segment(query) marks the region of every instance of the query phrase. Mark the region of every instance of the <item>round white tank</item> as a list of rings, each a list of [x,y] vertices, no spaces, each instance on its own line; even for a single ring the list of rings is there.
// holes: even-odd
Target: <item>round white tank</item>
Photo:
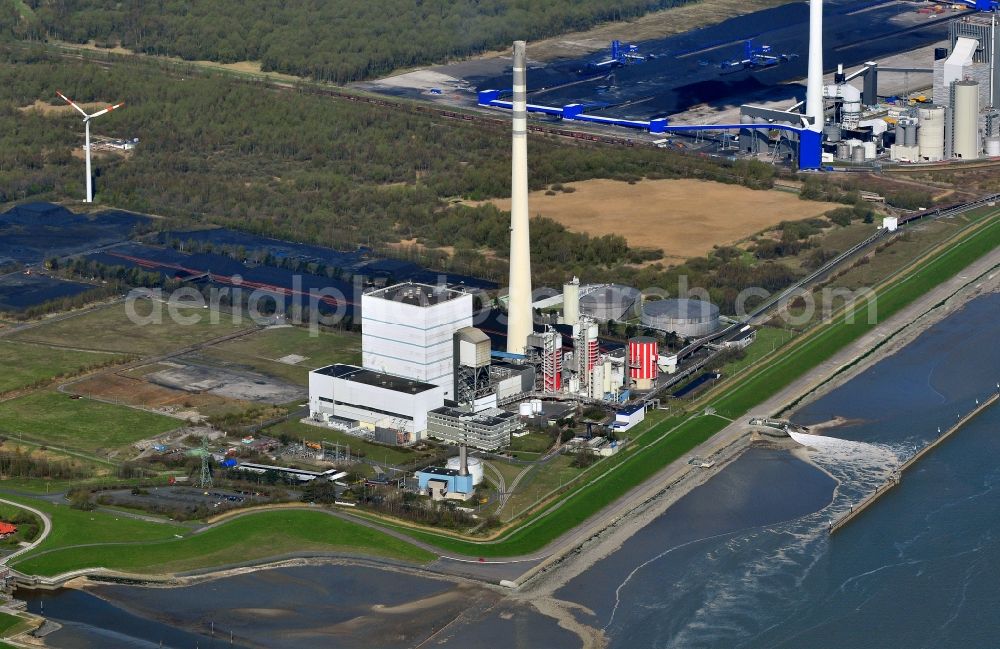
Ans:
[[[539,399],[532,399],[530,403],[532,410],[532,414],[540,414],[543,412],[542,401]]]
[[[877,152],[877,144],[873,141],[868,141],[863,143],[864,157],[867,160],[872,160],[876,158]]]
[[[532,404],[528,401],[524,401],[519,404],[519,415],[525,417],[530,417],[533,411]]]
[[[863,163],[865,159],[865,151],[863,146],[853,146],[851,154],[851,161],[855,163]]]
[[[1000,157],[1000,137],[991,137],[986,139],[986,153],[988,157]]]
[[[979,99],[979,82],[968,80],[964,80],[954,83],[954,156],[964,159],[976,159],[980,157],[980,149],[978,129]]]
[[[918,138],[919,154],[922,159],[929,161],[940,161],[944,156],[944,142],[945,108],[937,106],[919,108],[919,121]]]
[[[469,473],[473,478],[473,485],[479,485],[484,480],[484,471],[482,463],[480,459],[475,457],[467,457]],[[447,460],[446,468],[458,471],[460,468],[460,461],[459,457],[452,457]]]

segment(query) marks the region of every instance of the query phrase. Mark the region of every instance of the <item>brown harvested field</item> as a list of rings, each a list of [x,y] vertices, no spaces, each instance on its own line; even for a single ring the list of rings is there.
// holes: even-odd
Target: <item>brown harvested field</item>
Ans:
[[[74,393],[90,397],[128,405],[160,410],[166,414],[187,417],[195,413],[205,416],[233,413],[248,409],[254,404],[209,394],[190,393],[157,385],[141,379],[107,372],[76,383],[71,387]]]
[[[56,115],[70,113],[75,113],[75,109],[67,103],[52,104],[38,99],[32,104],[18,108],[22,111],[39,111],[46,115]],[[107,106],[107,104],[96,102],[77,103],[85,110],[90,111],[95,111]]]
[[[705,254],[715,245],[732,244],[786,220],[801,220],[819,215],[838,206],[832,203],[804,201],[789,192],[752,190],[741,186],[698,180],[644,180],[633,185],[620,181],[598,179],[565,184],[575,192],[546,195],[544,191],[533,192],[530,197],[530,213],[553,219],[571,230],[595,235],[618,234],[625,237],[631,246],[639,248],[661,248],[667,258],[684,259]],[[493,201],[500,209],[509,210],[510,199]]]

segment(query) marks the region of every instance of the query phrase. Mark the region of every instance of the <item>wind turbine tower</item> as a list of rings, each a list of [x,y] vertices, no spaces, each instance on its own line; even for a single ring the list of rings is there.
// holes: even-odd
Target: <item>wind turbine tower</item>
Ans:
[[[85,125],[85,144],[86,174],[86,191],[85,202],[89,203],[93,202],[91,160],[90,127],[90,121],[95,118],[124,106],[124,102],[111,106],[91,114],[86,113],[82,108],[57,90],[56,94],[83,115],[83,121]]]
[[[528,194],[526,92],[526,58],[524,41],[515,41],[513,52],[512,151],[511,228],[511,246],[509,258],[509,268],[507,351],[511,353],[524,354],[528,337],[533,331],[531,275]]]

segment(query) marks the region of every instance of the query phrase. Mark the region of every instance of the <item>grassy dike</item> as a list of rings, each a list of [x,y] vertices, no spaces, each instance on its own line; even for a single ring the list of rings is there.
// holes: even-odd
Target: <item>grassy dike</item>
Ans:
[[[637,452],[627,455],[607,472],[581,487],[500,539],[489,542],[472,542],[433,533],[404,529],[407,534],[447,551],[487,557],[514,556],[535,552],[613,502],[628,490],[637,486],[723,429],[730,422],[717,416],[695,416],[677,425],[675,420],[668,420],[650,433],[661,435],[659,439]],[[788,349],[778,360],[758,370],[710,403],[716,411],[729,417],[739,417],[755,405],[769,398],[875,326],[868,323],[869,302],[855,308],[853,323],[848,323],[845,314]],[[1000,246],[1000,218],[993,216],[990,221],[950,247],[934,256],[917,269],[877,291],[877,313],[879,320],[885,320],[996,247]]]
[[[301,551],[333,552],[363,554],[420,563],[432,560],[435,555],[411,544],[370,528],[339,519],[322,512],[297,509],[265,511],[235,518],[197,532],[188,526],[166,522],[158,523],[100,511],[82,511],[26,498],[5,496],[11,500],[29,503],[47,513],[53,521],[53,531],[42,545],[17,560],[12,567],[26,574],[51,576],[83,568],[98,567],[142,574],[166,574],[251,561]]]
[[[15,563],[14,568],[26,573],[51,575],[86,567],[100,567],[138,573],[156,574],[211,567],[306,550],[354,552],[419,562],[433,559],[432,554],[388,535],[320,513],[303,510],[270,511],[241,517],[194,534],[189,527],[129,519],[100,512],[83,512],[31,499],[10,497],[30,503],[52,515],[54,531],[40,547]],[[720,416],[700,415],[684,419],[675,416],[662,421],[642,436],[642,445],[606,461],[608,468],[497,540],[480,542],[467,541],[444,534],[395,526],[413,538],[435,545],[445,552],[487,557],[517,556],[535,552],[582,522],[722,430],[729,422]],[[736,417],[771,396],[873,328],[868,322],[868,304],[856,308],[852,324],[843,315],[792,345],[776,360],[709,402],[718,412]],[[878,317],[883,321],[1000,244],[1000,219],[995,215],[978,228],[927,260],[918,268],[877,290]]]

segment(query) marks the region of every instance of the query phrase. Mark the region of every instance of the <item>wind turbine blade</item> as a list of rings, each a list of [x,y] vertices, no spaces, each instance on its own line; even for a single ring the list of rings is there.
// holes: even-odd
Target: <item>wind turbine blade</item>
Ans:
[[[124,106],[124,102],[111,106],[110,106],[95,113],[89,116],[89,118],[94,118]]]
[[[82,114],[85,118],[88,117],[87,113],[79,106],[67,97],[60,92],[56,90],[56,94]]]

